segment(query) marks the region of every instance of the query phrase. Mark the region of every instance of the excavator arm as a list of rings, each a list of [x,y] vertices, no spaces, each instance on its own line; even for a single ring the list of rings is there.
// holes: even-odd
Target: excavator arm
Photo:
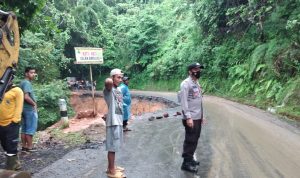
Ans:
[[[4,12],[0,10],[0,104],[2,100],[8,86],[13,79],[19,55],[20,40],[18,24],[17,19],[15,14],[11,12]],[[6,170],[0,169],[0,178],[10,178],[14,177],[31,178],[30,173],[22,171],[18,171]]]
[[[17,63],[18,63],[19,52],[20,42],[20,37],[18,24],[16,15],[12,12],[5,12],[0,10],[0,65],[0,103],[2,100],[5,92],[8,86],[13,79]]]

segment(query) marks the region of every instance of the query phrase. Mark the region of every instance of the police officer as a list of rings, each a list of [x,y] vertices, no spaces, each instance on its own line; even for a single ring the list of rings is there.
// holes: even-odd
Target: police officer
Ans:
[[[201,126],[203,119],[202,93],[202,89],[197,80],[200,78],[201,71],[204,67],[198,63],[193,63],[187,67],[189,75],[181,84],[180,89],[181,87],[180,93],[181,101],[180,101],[182,109],[183,117],[182,122],[185,128],[185,137],[183,145],[183,151],[182,156],[184,160],[180,169],[191,172],[197,172],[197,167],[200,163],[194,159],[194,153],[197,147],[198,141],[201,131]]]

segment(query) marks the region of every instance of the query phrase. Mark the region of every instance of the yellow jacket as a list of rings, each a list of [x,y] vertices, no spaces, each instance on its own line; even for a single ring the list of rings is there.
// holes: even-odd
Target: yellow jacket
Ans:
[[[0,126],[6,126],[10,124],[11,122],[18,123],[21,121],[21,116],[23,108],[24,96],[23,91],[18,87],[14,87],[5,93],[4,96],[3,100],[0,104]]]

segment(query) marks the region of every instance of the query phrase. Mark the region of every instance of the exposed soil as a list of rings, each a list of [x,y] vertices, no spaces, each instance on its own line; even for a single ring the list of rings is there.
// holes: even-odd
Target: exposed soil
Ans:
[[[61,129],[61,123],[59,122],[43,131],[38,132],[35,137],[35,147],[38,152],[30,153],[21,153],[19,154],[23,169],[35,174],[45,167],[56,161],[69,152],[74,149],[88,149],[98,148],[102,145],[105,138],[105,123],[101,117],[107,112],[107,107],[100,93],[96,95],[95,104],[95,109],[96,113],[93,112],[93,99],[89,93],[80,93],[76,92],[71,95],[70,103],[76,113],[75,117],[69,120],[69,128]],[[144,113],[155,112],[170,107],[172,103],[157,97],[152,97],[134,96],[132,102],[132,109],[131,107],[132,117],[129,124]],[[4,154],[0,154],[0,169],[5,167],[5,158]]]
[[[69,124],[69,128],[63,129],[63,133],[75,132],[80,131],[86,129],[92,125],[98,124],[103,125],[105,124],[102,118],[103,115],[107,113],[107,107],[103,98],[98,95],[95,99],[95,117],[92,116],[94,115],[93,108],[93,98],[88,95],[83,95],[80,93],[73,93],[70,102],[71,106],[75,109],[76,115],[73,119],[70,120]],[[166,104],[152,99],[144,98],[139,96],[132,99],[132,104],[131,109],[132,117],[129,122],[132,122],[138,116],[144,113],[149,113],[158,111],[166,108],[169,106]],[[104,131],[99,134],[103,135]]]
[[[165,108],[169,107],[169,103],[166,101],[156,97],[155,97],[134,96],[133,96],[131,109],[132,115],[139,115],[143,113],[152,112],[165,109]],[[90,95],[85,93],[85,94],[74,92],[71,98],[70,103],[74,109],[76,113],[80,113],[93,110],[93,100],[91,96],[90,98]],[[101,115],[102,114],[107,112],[107,107],[105,102],[101,95],[97,94],[96,93],[95,102],[96,107],[95,108],[97,113]]]

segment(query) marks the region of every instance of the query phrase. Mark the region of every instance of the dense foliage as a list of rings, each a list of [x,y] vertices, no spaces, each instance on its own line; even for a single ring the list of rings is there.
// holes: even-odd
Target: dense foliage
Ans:
[[[23,1],[17,0],[1,0],[0,3],[1,10],[7,11],[11,11],[15,13],[18,17],[19,21],[19,24],[21,31],[24,31],[30,24],[31,19],[38,13],[39,13],[42,8],[44,7],[47,0],[21,0]]]
[[[20,58],[20,69],[28,64],[33,65],[39,69],[39,83],[50,83],[58,79],[62,79],[68,76],[74,76],[88,79],[88,66],[80,65],[74,65],[74,46],[103,47],[105,64],[100,66],[93,66],[93,73],[101,78],[111,69],[115,67],[121,68],[132,77],[132,87],[142,89],[178,90],[179,82],[186,77],[186,65],[194,60],[203,63],[206,68],[202,75],[201,82],[205,90],[212,93],[232,98],[243,98],[245,102],[264,107],[276,107],[280,113],[300,118],[300,110],[300,0],[220,0],[216,1],[206,0],[47,0],[29,0],[20,2],[8,1],[1,6],[5,8],[10,7],[18,12],[27,29],[22,32],[22,48]],[[28,3],[35,3],[34,10],[27,10]],[[23,15],[30,12],[28,18]]]

